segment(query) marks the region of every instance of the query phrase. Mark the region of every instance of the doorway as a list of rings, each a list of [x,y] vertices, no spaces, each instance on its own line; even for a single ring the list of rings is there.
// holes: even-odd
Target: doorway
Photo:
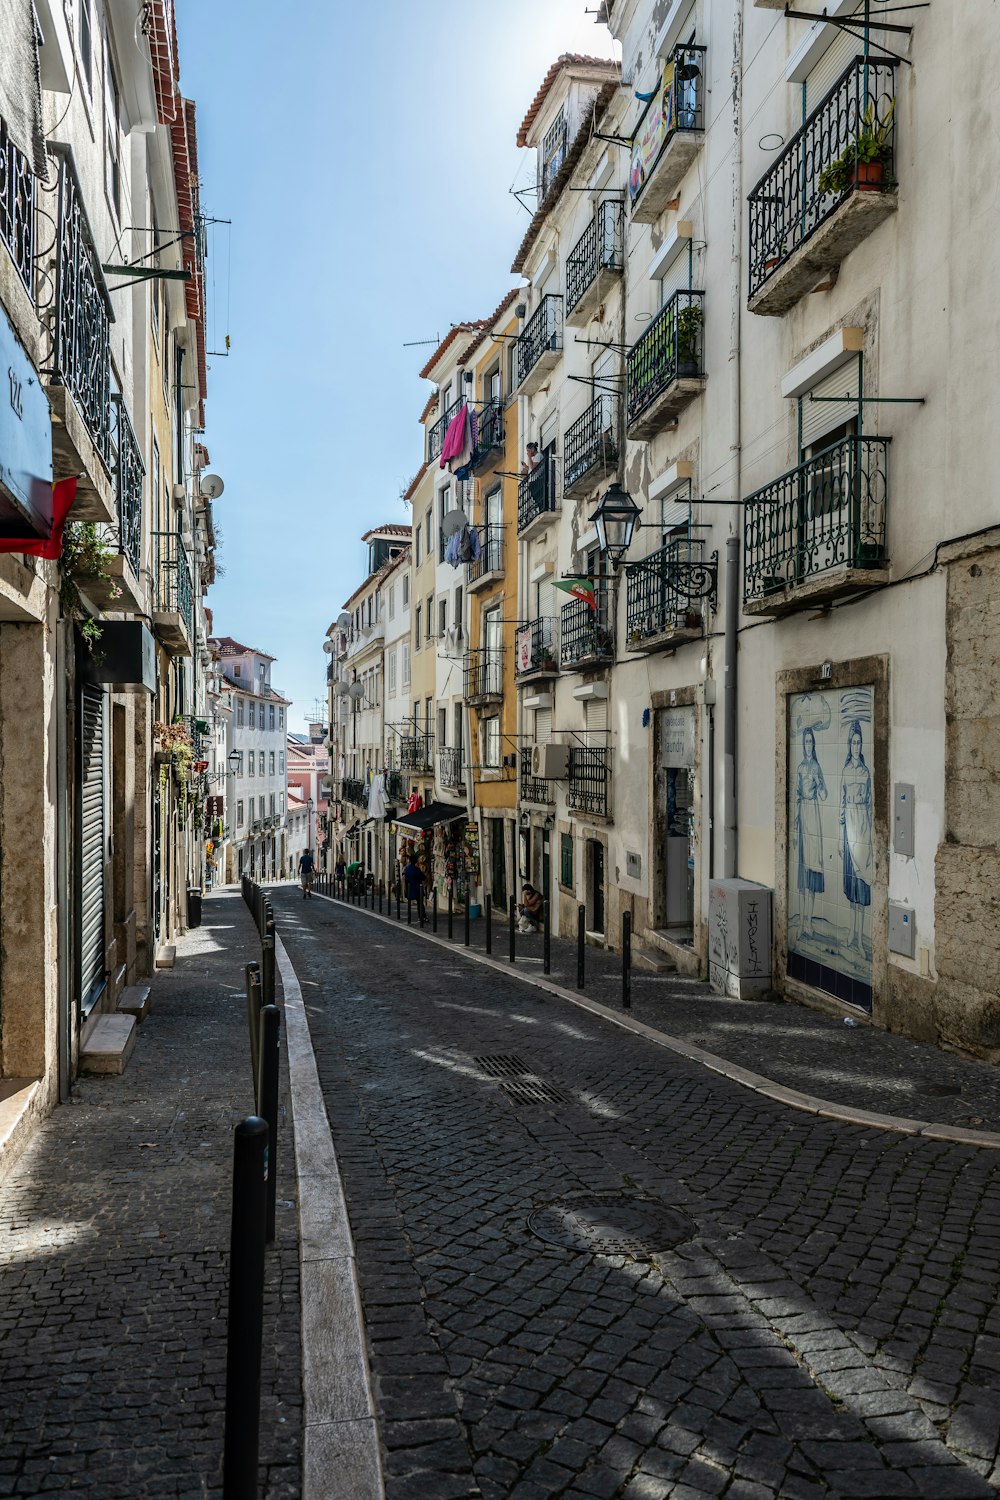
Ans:
[[[693,705],[657,711],[657,751],[655,777],[655,925],[677,942],[693,942],[695,907],[695,808],[696,713]]]
[[[504,819],[489,819],[490,836],[491,888],[494,910],[501,911],[507,908],[507,891],[504,837]]]
[[[589,904],[590,908],[590,930],[603,938],[605,931],[605,854],[603,844],[596,840],[588,840],[590,879]]]

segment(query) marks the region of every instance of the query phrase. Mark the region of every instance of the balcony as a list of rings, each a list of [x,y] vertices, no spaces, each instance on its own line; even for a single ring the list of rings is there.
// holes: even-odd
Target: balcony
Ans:
[[[559,656],[557,640],[557,620],[552,617],[541,617],[518,629],[516,640],[516,678],[519,685],[559,676]]]
[[[470,705],[481,705],[500,700],[503,696],[503,648],[471,651],[464,673],[464,699]]]
[[[484,403],[478,412],[478,439],[472,467],[475,473],[485,472],[502,457],[505,438],[504,417],[504,403],[498,399]]]
[[[363,807],[365,803],[365,784],[363,780],[355,778],[345,778],[342,783],[342,800],[358,807]]]
[[[552,806],[555,801],[554,785],[552,781],[532,776],[530,769],[530,755],[521,760],[519,778],[519,794],[521,803],[545,806]]]
[[[547,376],[561,358],[563,343],[563,298],[556,294],[544,294],[536,310],[526,324],[516,344],[517,387],[519,394],[530,395],[537,391],[546,381]]]
[[[597,587],[597,610],[592,609],[585,600],[574,600],[562,608],[560,619],[560,663],[563,668],[578,670],[611,664],[614,660],[613,627],[608,588],[604,580],[595,580]]]
[[[777,615],[884,584],[889,576],[886,542],[888,437],[850,437],[839,441],[747,498],[744,505],[744,609],[749,614]]]
[[[859,57],[854,59],[831,91],[791,139],[749,196],[749,310],[762,315],[782,316],[832,270],[897,207],[895,167],[895,61]]]
[[[622,275],[624,263],[623,244],[624,204],[609,199],[599,203],[594,219],[572,249],[566,263],[566,324],[585,327],[606,300],[612,288]]]
[[[634,131],[628,190],[632,219],[642,223],[653,223],[676,195],[684,176],[701,147],[704,134],[705,46],[681,46],[676,49],[664,67],[662,87],[647,106]]]
[[[704,561],[704,541],[685,537],[671,541],[645,559],[626,567],[626,611],[627,645],[630,650],[647,652],[669,649],[701,637],[704,633],[706,600],[715,602],[717,587],[717,554]]]
[[[185,547],[178,533],[157,531],[152,534],[154,553],[153,605],[152,616],[154,629],[162,645],[172,655],[191,656],[194,637],[194,598],[191,567]]]
[[[588,492],[618,470],[618,438],[617,429],[619,401],[617,396],[606,391],[597,395],[590,407],[567,430],[564,437],[563,494],[568,497]]]
[[[389,770],[386,774],[386,796],[390,806],[397,806],[406,802],[408,798],[407,781],[400,770]]]
[[[521,476],[518,486],[518,537],[527,538],[546,528],[558,510],[554,465],[551,455],[545,455],[529,473]]]
[[[481,549],[479,558],[468,564],[467,589],[469,593],[477,592],[503,576],[503,526],[499,524],[490,524],[479,529],[480,545]]]
[[[50,146],[60,162],[55,194],[55,273],[51,362],[45,373],[51,378],[47,391],[53,412],[53,452],[56,474],[79,474],[73,519],[117,523],[111,474],[112,407],[111,396],[110,327],[114,315],[70,152],[66,148]]]
[[[438,752],[438,778],[442,786],[452,789],[457,789],[465,786],[464,750],[460,747],[441,748]]]
[[[464,397],[460,396],[450,403],[441,416],[428,431],[428,463],[432,464],[440,458],[448,426],[464,402]]]
[[[85,590],[89,598],[102,609],[141,610],[144,606],[144,592],[141,582],[142,547],[142,498],[145,469],[136,435],[123,399],[117,395],[113,400],[113,427],[112,440],[115,478],[116,524],[101,528],[102,538],[111,551],[106,568],[106,576],[87,580]]]
[[[26,160],[10,140],[5,122],[0,117],[0,236],[28,295],[33,298],[35,235],[35,180]]]
[[[628,353],[626,360],[627,399],[627,428],[630,439],[648,439],[674,423],[680,411],[704,390],[703,352],[704,291],[680,290],[663,306]]]
[[[604,746],[572,746],[569,755],[569,771],[567,787],[567,805],[569,809],[590,816],[606,818],[610,816],[611,800],[610,788],[611,778],[611,748]]]
[[[433,735],[415,735],[401,737],[399,751],[400,766],[403,771],[433,772]]]

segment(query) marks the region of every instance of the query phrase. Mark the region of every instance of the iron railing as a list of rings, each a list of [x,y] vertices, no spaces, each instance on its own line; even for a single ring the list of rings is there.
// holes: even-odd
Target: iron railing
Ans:
[[[139,577],[141,565],[142,529],[142,499],[145,468],[139,444],[124,399],[117,395],[114,399],[114,434],[116,453],[116,488],[117,534],[112,541],[128,561],[135,576]]]
[[[613,628],[607,587],[602,580],[595,580],[597,589],[597,608],[593,610],[586,600],[573,600],[562,608],[560,618],[560,661],[562,666],[572,668],[587,664],[606,663],[614,660]]]
[[[626,566],[626,624],[629,643],[662,634],[669,630],[701,628],[704,617],[704,599],[714,596],[717,588],[717,560],[715,555],[706,562],[704,558],[704,540],[685,537],[672,540],[645,559]]]
[[[539,516],[556,510],[557,503],[554,462],[550,454],[542,457],[536,466],[528,473],[520,477],[518,487],[518,529],[520,533]]]
[[[618,451],[617,421],[618,397],[611,392],[605,391],[597,395],[590,407],[567,429],[564,440],[563,487],[567,492],[597,466],[611,467],[617,463]]]
[[[390,805],[399,804],[407,799],[407,790],[406,781],[401,771],[392,769],[386,772],[386,795]]]
[[[529,756],[520,762],[520,799],[524,802],[542,804],[552,804],[555,800],[553,783],[549,780],[533,776],[530,769],[531,758]]]
[[[563,312],[563,298],[557,294],[548,293],[543,295],[538,307],[526,324],[517,342],[517,382],[520,387],[545,352],[562,350]]]
[[[464,784],[465,779],[464,770],[464,753],[462,747],[439,748],[438,755],[438,769],[439,779],[442,785],[447,787],[456,788]]]
[[[155,531],[153,535],[155,551],[155,588],[154,609],[161,612],[173,612],[180,615],[193,641],[194,596],[191,566],[181,537],[175,532]]]
[[[457,396],[445,410],[439,419],[433,424],[428,433],[428,462],[433,463],[441,454],[448,426],[464,402],[464,396]]]
[[[699,290],[678,290],[658,312],[626,356],[627,398],[627,418],[629,425],[639,416],[678,378],[699,378],[703,373],[703,351],[704,292]]]
[[[621,272],[624,264],[623,249],[624,204],[613,199],[606,199],[599,204],[593,219],[571,251],[566,263],[566,309],[569,314],[577,307],[602,270]]]
[[[608,816],[610,804],[611,748],[604,746],[571,746],[570,751],[567,790],[567,804],[569,808],[592,815]]]
[[[55,383],[64,385],[69,391],[105,464],[109,464],[111,436],[110,327],[113,313],[76,173],[69,153],[62,150],[57,191],[57,219],[55,312],[51,374]]]
[[[400,767],[404,770],[429,771],[433,770],[433,734],[417,734],[401,737],[399,749]]]
[[[464,673],[464,697],[469,703],[495,697],[501,697],[503,693],[503,648],[486,649],[471,651]]]
[[[882,191],[895,186],[895,60],[858,57],[851,62],[825,99],[814,109],[749,195],[749,295],[753,297],[777,268],[835,212],[844,197],[858,189]],[[856,159],[869,151],[856,150],[858,143],[878,151],[878,161],[864,162]]]
[[[841,567],[867,569],[885,567],[888,437],[857,437],[842,439],[748,497],[744,505],[744,600],[756,600]]]
[[[0,236],[7,248],[19,276],[28,292],[32,294],[33,264],[35,241],[35,180],[26,159],[10,140],[5,122],[0,117]]]
[[[474,561],[468,564],[468,583],[472,584],[486,575],[503,570],[503,526],[499,524],[489,524],[479,529],[480,547],[480,556]]]
[[[527,676],[546,671],[557,673],[559,669],[559,655],[557,641],[557,620],[552,617],[541,617],[531,621],[529,626],[522,627],[518,634],[518,652],[516,669],[518,676]],[[530,630],[530,647],[526,664],[522,659],[522,648],[526,630]]]
[[[342,782],[342,800],[357,806],[363,806],[365,802],[365,784],[363,780],[358,778],[345,778]]]
[[[496,399],[484,403],[478,412],[478,436],[476,454],[476,467],[496,450],[502,449],[505,435],[504,422],[504,405],[502,400]]]

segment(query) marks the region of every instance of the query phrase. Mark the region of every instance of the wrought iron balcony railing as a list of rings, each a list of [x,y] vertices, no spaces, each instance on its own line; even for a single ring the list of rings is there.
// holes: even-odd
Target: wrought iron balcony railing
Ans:
[[[606,391],[597,395],[593,403],[566,431],[564,441],[563,482],[564,493],[569,493],[591,475],[596,482],[605,474],[617,466],[618,456],[617,416],[618,410],[618,397]]]
[[[670,632],[687,630],[701,631],[704,621],[704,600],[715,598],[717,587],[717,557],[714,553],[707,563],[704,558],[704,540],[685,537],[670,541],[648,557],[626,567],[626,623],[629,647],[641,648],[643,642]]]
[[[460,396],[453,400],[440,417],[428,431],[428,462],[432,463],[439,458],[443,448],[444,441],[448,426],[460,408],[465,398]]]
[[[606,199],[599,204],[593,219],[569,254],[566,264],[566,307],[567,317],[575,310],[603,271],[621,273],[624,264],[623,247],[624,204],[612,199]]]
[[[475,703],[503,696],[503,649],[471,650],[464,674],[464,696],[467,702]]]
[[[411,736],[401,736],[399,748],[400,767],[404,770],[425,772],[433,770],[433,735],[417,733]]]
[[[397,805],[407,799],[407,784],[402,772],[398,770],[389,770],[386,774],[386,794],[390,805]]]
[[[479,533],[481,550],[479,558],[468,564],[467,582],[471,585],[492,574],[502,572],[503,566],[503,526],[499,524],[490,524],[480,528]]]
[[[558,623],[554,617],[541,617],[520,628],[517,634],[517,650],[516,673],[519,678],[533,677],[545,674],[557,675],[559,671],[559,653],[557,641]]]
[[[679,290],[659,311],[627,354],[626,365],[627,387],[627,421],[630,428],[676,381],[700,378],[703,374],[703,350],[704,292],[699,290]]]
[[[656,92],[637,123],[632,135],[633,144],[629,168],[628,195],[633,218],[641,222],[653,222],[674,194],[699,147],[704,129],[705,66],[706,48],[701,45],[682,45],[675,48],[664,70],[664,86]]]
[[[520,761],[520,798],[522,802],[545,805],[553,804],[555,800],[554,785],[552,781],[533,776],[530,769],[530,756]]]
[[[358,778],[345,778],[342,783],[342,800],[359,807],[364,806],[365,798],[365,784],[363,780]]]
[[[886,524],[888,437],[847,437],[747,497],[744,506],[744,602],[760,600],[838,569],[872,570],[886,567]]]
[[[567,790],[567,804],[569,808],[591,815],[607,817],[610,809],[611,749],[605,746],[574,746],[570,748]]]
[[[570,668],[614,662],[614,639],[608,588],[604,580],[597,580],[597,607],[595,611],[585,600],[573,600],[562,608],[560,618],[560,662],[563,667]]]
[[[834,214],[845,197],[858,191],[883,192],[895,186],[895,60],[854,58],[825,99],[814,109],[749,195],[749,294],[752,299],[772,274]],[[863,159],[874,152],[874,161]]]
[[[465,784],[464,763],[464,753],[462,747],[439,748],[438,755],[438,773],[441,784],[450,788],[457,788]]]
[[[28,292],[32,294],[35,238],[35,180],[27,161],[10,140],[5,122],[0,117],[0,237],[6,246],[19,276]]]
[[[192,572],[186,549],[178,533],[157,531],[153,535],[155,553],[154,610],[180,615],[193,642],[193,612],[194,600]]]
[[[127,560],[137,579],[141,570],[142,522],[142,499],[145,468],[138,441],[124,399],[117,395],[114,399],[114,433],[116,452],[116,478],[117,548]]]
[[[530,473],[520,476],[518,487],[518,528],[519,534],[526,530],[536,519],[557,510],[557,501],[554,466],[551,456],[544,456]]]
[[[555,354],[563,349],[563,300],[560,295],[548,293],[542,297],[538,307],[529,319],[516,344],[517,383],[521,386],[546,354]]]
[[[494,458],[499,450],[503,448],[505,434],[504,421],[504,406],[502,401],[498,399],[485,402],[478,412],[478,436],[475,466],[476,470],[489,458]]]
[[[68,151],[61,150],[57,196],[55,313],[51,373],[54,383],[64,385],[73,398],[97,450],[105,464],[109,464],[111,435],[110,324],[114,316],[76,173]]]

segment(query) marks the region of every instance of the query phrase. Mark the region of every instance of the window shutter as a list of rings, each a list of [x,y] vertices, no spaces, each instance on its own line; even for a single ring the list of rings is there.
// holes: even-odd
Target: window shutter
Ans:
[[[661,499],[661,526],[664,531],[683,525],[688,525],[690,514],[690,481],[685,480],[682,484]]]
[[[535,743],[542,744],[550,742],[552,731],[552,708],[543,709],[535,709]]]
[[[864,51],[861,39],[838,27],[829,27],[834,37],[829,48],[806,78],[806,115],[810,114],[824,100],[854,57]]]
[[[858,414],[857,402],[860,374],[860,360],[853,357],[821,381],[800,400],[802,432],[801,443],[803,449],[815,444],[824,434],[837,428]],[[850,395],[856,399],[852,402],[841,400],[827,402],[810,400],[810,396],[823,397],[844,397]]]
[[[675,258],[660,281],[660,307],[666,305],[678,290],[688,290],[690,286],[690,257],[687,249],[683,249]]]
[[[588,743],[594,745],[601,745],[605,744],[608,722],[608,699],[592,699],[585,702],[585,735]]]

